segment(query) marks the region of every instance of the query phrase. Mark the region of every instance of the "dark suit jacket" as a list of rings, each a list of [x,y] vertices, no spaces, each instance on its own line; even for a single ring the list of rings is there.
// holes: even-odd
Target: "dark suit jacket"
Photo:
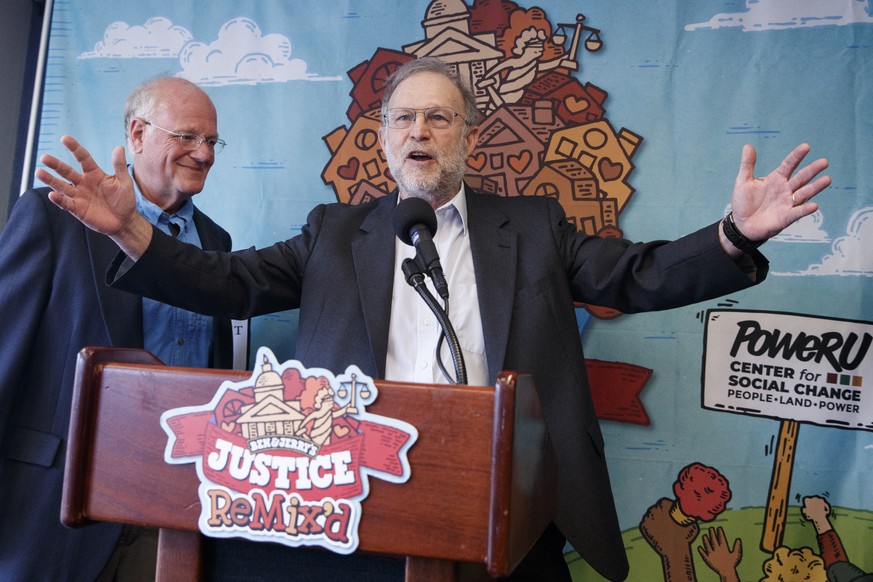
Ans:
[[[83,347],[105,345],[139,348],[143,345],[141,297],[107,287],[103,282],[106,266],[119,250],[109,238],[92,232],[47,199],[47,188],[26,192],[15,204],[9,221],[0,235],[0,450],[0,580],[92,580],[104,568],[119,536],[121,525],[102,524],[71,530],[60,524],[60,505],[67,434],[77,353]],[[230,235],[197,209],[194,218],[204,248],[230,250]],[[223,368],[232,368],[232,340],[229,320],[214,321],[213,365]]]
[[[609,579],[624,579],[628,569],[608,479],[603,440],[590,395],[573,300],[619,309],[625,313],[671,308],[712,298],[749,286],[766,275],[765,259],[752,278],[720,248],[715,224],[671,243],[633,244],[625,240],[581,236],[567,220],[555,199],[538,197],[497,198],[468,190],[468,223],[491,382],[502,369],[531,372],[539,392],[549,433],[559,462],[558,511],[555,522],[583,558]],[[158,232],[147,252],[134,264],[119,255],[106,277],[115,284],[196,311],[239,318],[299,307],[300,315],[296,357],[306,366],[341,371],[353,363],[375,378],[384,377],[393,274],[394,235],[389,219],[397,200],[396,194],[362,206],[324,205],[314,208],[300,236],[258,251],[250,249],[230,254],[199,254]],[[173,273],[167,278],[154,277],[161,270]]]

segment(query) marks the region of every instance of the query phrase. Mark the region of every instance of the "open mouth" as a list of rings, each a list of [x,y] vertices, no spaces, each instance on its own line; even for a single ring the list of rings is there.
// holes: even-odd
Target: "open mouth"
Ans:
[[[433,160],[433,156],[430,155],[425,152],[419,151],[410,152],[407,158],[417,162],[424,162],[428,161]]]

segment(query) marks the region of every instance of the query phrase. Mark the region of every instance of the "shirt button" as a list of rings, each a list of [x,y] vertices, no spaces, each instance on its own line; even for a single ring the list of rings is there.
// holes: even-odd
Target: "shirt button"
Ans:
[[[431,319],[428,317],[426,317],[423,322],[425,324],[423,325],[429,326],[431,323]]]
[[[420,367],[423,369],[425,369],[428,367],[428,363],[427,361],[423,361],[420,363]]]
[[[178,338],[177,343],[180,346],[184,344],[184,339],[182,338]]]

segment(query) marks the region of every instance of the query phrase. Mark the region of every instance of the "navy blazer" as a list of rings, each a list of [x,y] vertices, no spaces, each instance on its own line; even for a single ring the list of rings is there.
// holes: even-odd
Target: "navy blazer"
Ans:
[[[573,301],[615,308],[625,313],[673,308],[720,296],[749,286],[767,276],[764,257],[750,275],[748,261],[735,262],[720,248],[716,223],[673,242],[659,241],[644,244],[587,236],[577,232],[556,200],[546,197],[496,197],[467,189],[468,226],[479,298],[490,383],[502,369],[532,373],[559,466],[557,526],[584,559],[608,579],[623,580],[629,571],[607,473],[603,439],[590,394]],[[394,234],[390,218],[397,201],[397,193],[364,205],[327,204],[315,207],[300,235],[262,250],[249,249],[229,254],[198,252],[157,231],[148,250],[135,264],[120,254],[106,275],[111,283],[193,311],[238,318],[300,307],[296,357],[306,366],[342,371],[352,363],[374,378],[383,378],[387,352],[393,273]]]
[[[47,187],[26,192],[16,203],[0,238],[0,453],[0,580],[93,580],[104,568],[121,532],[120,524],[101,524],[69,530],[60,523],[60,506],[67,435],[77,354],[85,346],[143,347],[141,297],[105,286],[105,269],[119,249],[108,237],[92,232],[47,199]],[[232,339],[229,319],[214,320],[212,366],[232,369]],[[231,236],[196,208],[194,218],[204,249],[230,250]]]

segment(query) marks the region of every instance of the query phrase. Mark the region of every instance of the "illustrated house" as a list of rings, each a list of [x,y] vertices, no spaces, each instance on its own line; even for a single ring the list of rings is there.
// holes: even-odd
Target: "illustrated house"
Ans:
[[[545,162],[573,159],[590,171],[596,179],[602,197],[617,200],[619,213],[624,207],[635,190],[626,180],[634,168],[631,158],[642,141],[643,137],[623,128],[617,134],[607,120],[599,120],[591,123],[569,127],[553,132],[544,156]]]
[[[261,373],[258,377],[253,392],[255,402],[242,408],[242,413],[236,422],[241,428],[243,436],[249,440],[262,437],[283,436],[294,436],[304,415],[298,409],[300,403],[293,401],[287,402],[283,400],[284,384],[281,377],[272,368],[265,358]]]
[[[617,200],[606,197],[600,193],[596,176],[587,168],[574,159],[564,159],[547,162],[527,185],[523,195],[553,196],[558,200],[564,209],[570,222],[576,225],[577,229],[591,235],[610,233],[617,229],[618,221]]]
[[[347,72],[354,85],[350,93],[352,101],[347,111],[348,120],[353,121],[362,114],[380,108],[385,82],[390,75],[400,66],[414,59],[411,55],[402,52],[379,47],[370,59],[362,62]]]
[[[461,0],[435,0],[427,8],[422,25],[425,32],[425,40],[403,46],[403,51],[418,58],[429,56],[438,57],[453,67],[461,80],[475,91],[479,108],[484,111],[489,101],[487,92],[477,89],[480,80],[488,69],[504,58],[504,54],[496,48],[496,39],[494,33],[472,34],[470,24],[471,14],[467,5]]]
[[[351,127],[340,126],[323,138],[332,155],[331,159],[324,169],[321,176],[324,183],[332,186],[339,202],[346,203],[355,203],[363,198],[363,193],[356,196],[355,192],[359,182],[366,181],[373,187],[387,194],[394,189],[394,182],[390,175],[384,153],[381,148],[378,138],[380,123],[380,113],[378,109],[364,113],[356,118]]]
[[[526,88],[523,96],[519,103],[531,105],[539,101],[546,100],[554,104],[554,108],[558,117],[566,124],[571,125],[586,123],[598,120],[604,117],[604,112],[603,104],[607,97],[607,93],[591,83],[587,83],[583,86],[577,78],[557,71],[552,71],[540,76]]]
[[[481,122],[479,140],[475,151],[468,159],[468,176],[475,176],[491,180],[498,186],[493,193],[502,196],[517,196],[521,194],[527,183],[539,169],[547,137],[551,131],[564,125],[557,121],[549,107],[535,113],[533,107],[516,105],[508,106],[504,105],[497,109]]]
[[[356,205],[366,203],[378,198],[386,196],[386,191],[377,187],[368,181],[364,180],[354,185],[350,190],[351,196],[349,200],[349,204]]]

